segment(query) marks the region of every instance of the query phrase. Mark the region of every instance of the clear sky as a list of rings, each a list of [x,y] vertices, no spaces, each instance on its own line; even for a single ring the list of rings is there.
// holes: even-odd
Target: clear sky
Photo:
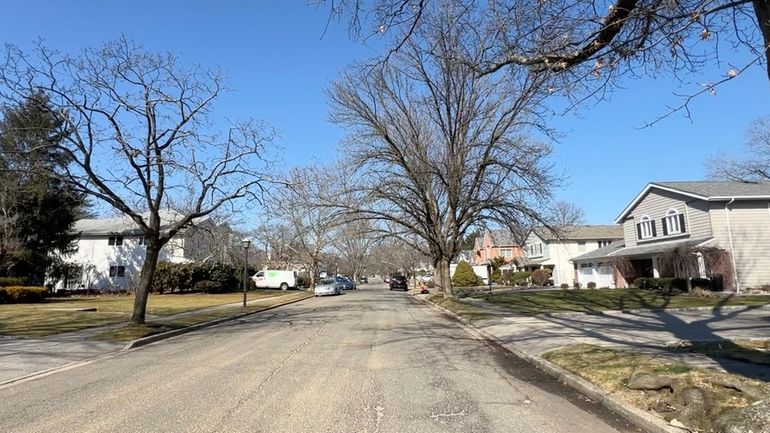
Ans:
[[[0,17],[0,41],[25,48],[40,37],[50,46],[65,51],[74,51],[125,35],[152,51],[178,52],[186,62],[220,68],[228,74],[231,91],[218,103],[216,116],[232,118],[256,117],[267,121],[280,131],[279,145],[284,149],[284,158],[290,166],[334,159],[342,132],[326,121],[328,110],[324,90],[346,65],[376,55],[376,48],[350,40],[344,23],[333,23],[324,36],[327,12],[307,5],[305,0],[252,0],[213,2],[209,0],[56,1],[30,0],[4,3]],[[648,181],[703,179],[705,158],[738,147],[743,143],[747,125],[756,117],[770,114],[770,83],[761,68],[756,68],[717,89],[717,95],[700,97],[691,104],[692,122],[679,113],[650,128],[639,129],[678,102],[672,93],[692,93],[698,85],[676,86],[669,77],[630,80],[608,100],[555,119],[553,125],[566,135],[555,146],[554,159],[559,169],[569,173],[569,184],[555,194],[584,208],[589,223],[610,223]],[[725,52],[712,74],[700,81],[715,80],[739,60],[733,53]]]

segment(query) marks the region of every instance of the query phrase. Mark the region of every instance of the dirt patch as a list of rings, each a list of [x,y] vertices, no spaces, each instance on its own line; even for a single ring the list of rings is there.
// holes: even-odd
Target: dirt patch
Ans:
[[[582,344],[560,349],[543,354],[546,359],[570,371],[599,386],[611,394],[640,408],[651,412],[670,422],[675,420],[694,430],[706,432],[732,433],[745,432],[769,432],[770,423],[761,423],[770,415],[770,411],[763,412],[770,398],[770,384],[715,370],[693,368],[682,363],[661,358],[635,354],[620,350],[592,345]],[[747,423],[741,427],[736,424],[735,418]],[[751,419],[758,420],[753,425]]]

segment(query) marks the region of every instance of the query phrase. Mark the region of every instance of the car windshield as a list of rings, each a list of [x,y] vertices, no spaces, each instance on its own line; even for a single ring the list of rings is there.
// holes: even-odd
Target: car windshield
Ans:
[[[405,281],[406,279],[406,277],[404,276],[393,276],[395,277],[391,277],[395,280],[401,281]]]

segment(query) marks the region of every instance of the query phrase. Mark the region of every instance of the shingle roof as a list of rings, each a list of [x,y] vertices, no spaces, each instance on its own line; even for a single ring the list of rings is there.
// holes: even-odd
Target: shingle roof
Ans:
[[[595,259],[604,258],[613,253],[625,247],[625,242],[615,242],[611,244],[588,252],[578,256],[572,258],[571,261],[576,261],[591,260]]]
[[[567,240],[623,239],[623,230],[621,225],[577,225],[575,226],[567,226],[557,229],[556,233],[543,227],[535,229],[535,232],[542,238],[546,240],[554,240],[558,239]]]
[[[675,182],[652,182],[651,185],[657,185],[708,198],[729,197],[766,197],[770,196],[770,182],[750,182],[728,181],[677,181]]]
[[[139,226],[128,216],[119,216],[121,217],[107,218],[82,219],[75,222],[73,229],[74,232],[78,232],[84,235],[140,234]],[[184,215],[172,210],[162,210],[159,212],[161,220],[161,230],[176,222],[182,219]],[[199,222],[205,218],[195,220]],[[146,213],[145,218],[150,217]]]
[[[682,247],[692,247],[706,242],[714,238],[710,236],[703,236],[698,237],[662,242],[626,247],[610,254],[613,257],[626,257],[653,254],[663,252]]]
[[[492,244],[496,246],[503,246],[518,245],[512,233],[508,230],[499,229],[497,230],[489,230],[490,237],[492,240]]]

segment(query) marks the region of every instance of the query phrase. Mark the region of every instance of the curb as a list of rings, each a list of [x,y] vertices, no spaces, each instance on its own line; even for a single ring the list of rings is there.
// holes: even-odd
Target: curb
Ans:
[[[566,317],[580,315],[609,315],[613,313],[632,314],[652,312],[687,312],[710,311],[728,311],[746,309],[744,310],[770,309],[770,305],[745,305],[741,306],[704,307],[687,307],[656,309],[636,309],[610,310],[591,312],[573,312],[543,313],[535,315],[533,317]]]
[[[475,326],[468,320],[447,309],[427,300],[416,297],[414,298],[446,316],[464,325],[465,329],[473,334],[495,342],[518,357],[532,364],[539,369],[582,394],[596,401],[625,419],[649,433],[679,433],[686,431],[672,426],[654,416],[620,401],[586,380],[552,363],[537,355],[533,355],[511,346],[486,331]]]
[[[314,296],[309,296],[304,298],[296,299],[279,304],[252,311],[197,324],[140,338],[129,342],[122,347],[119,351],[125,351],[144,346],[148,344],[163,340],[198,330],[245,317],[309,299]]]

